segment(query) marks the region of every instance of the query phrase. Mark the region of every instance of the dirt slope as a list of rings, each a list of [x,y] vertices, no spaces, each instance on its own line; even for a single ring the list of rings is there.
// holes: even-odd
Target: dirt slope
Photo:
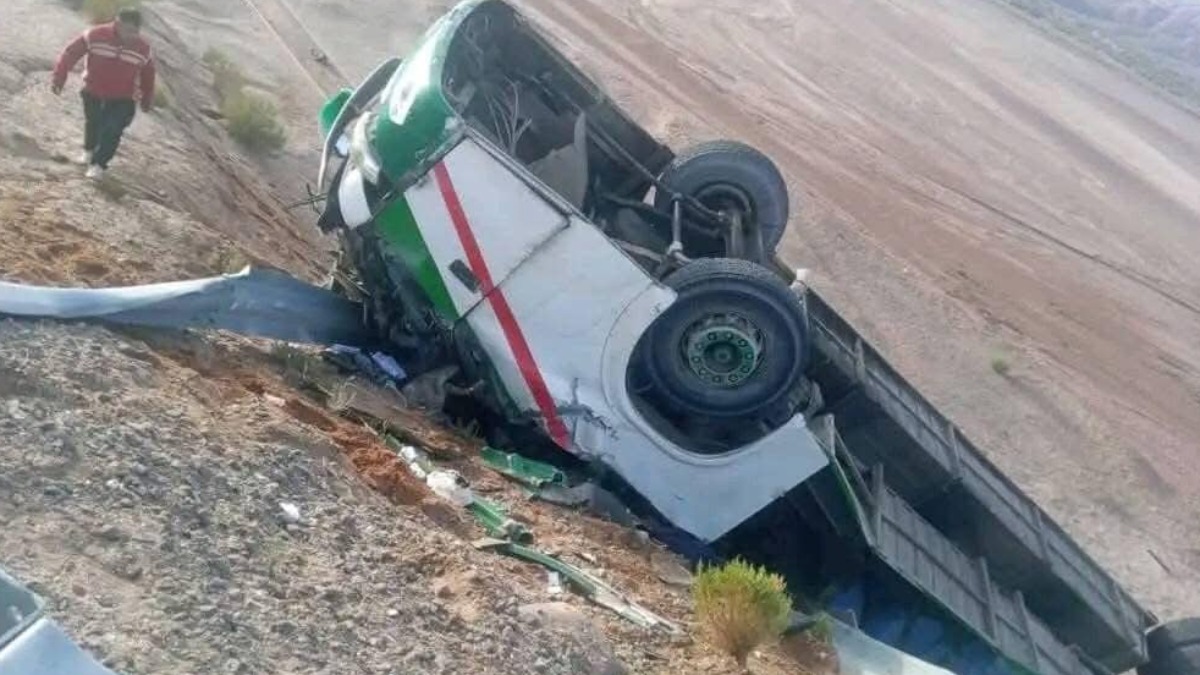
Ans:
[[[102,661],[123,673],[728,673],[733,663],[693,637],[687,589],[662,583],[655,570],[679,570],[678,560],[629,529],[530,501],[520,491],[469,459],[451,464],[534,531],[539,546],[598,575],[684,629],[680,636],[645,630],[572,594],[551,595],[544,569],[471,547],[486,532],[458,509],[434,497],[371,432],[322,408],[303,383],[320,369],[312,358],[241,338],[118,332],[95,326],[0,320],[0,563],[47,598],[51,615]],[[17,0],[0,11],[0,278],[55,285],[114,285],[197,277],[226,272],[252,259],[316,281],[327,270],[329,243],[318,237],[308,214],[286,210],[315,163],[311,122],[316,90],[242,2],[154,2],[149,30],[173,104],[136,120],[107,181],[94,185],[68,160],[76,154],[81,122],[73,87],[59,100],[47,86],[53,54],[83,26],[79,17],[56,3]],[[215,45],[241,63],[257,89],[277,100],[293,135],[277,157],[246,157],[210,117],[214,102],[199,56]],[[407,433],[428,445],[452,444],[466,458],[478,451],[478,440],[459,437],[413,413]],[[772,648],[755,657],[756,671],[768,675],[795,671],[785,652]],[[559,601],[549,618],[533,616],[529,607]],[[286,514],[284,503],[299,509],[299,521]]]
[[[727,3],[660,0],[564,3],[528,0],[524,4],[652,130],[675,142],[726,134],[758,144],[777,158],[789,176],[798,207],[787,257],[817,271],[817,284],[887,355],[1148,604],[1168,617],[1200,609],[1200,545],[1194,439],[1200,436],[1200,270],[1195,264],[1200,138],[1198,120],[985,3],[869,1]],[[130,672],[521,672],[578,672],[578,657],[598,647],[514,622],[516,605],[546,598],[541,574],[473,551],[416,505],[403,506],[365,491],[328,431],[291,418],[234,376],[212,370],[213,361],[257,364],[273,395],[296,396],[252,345],[166,347],[96,329],[6,323],[0,326],[0,477],[0,563],[35,581],[73,634]],[[97,190],[61,159],[76,153],[78,101],[51,97],[44,85],[54,50],[80,28],[79,19],[54,3],[14,0],[0,11],[0,277],[42,282],[104,284],[168,279],[222,271],[245,255],[317,279],[328,262],[327,244],[281,203],[301,197],[313,161],[315,90],[241,0],[157,0],[155,31],[167,81],[183,103],[137,121],[110,186]],[[357,77],[391,51],[403,51],[447,3],[414,1],[401,12],[381,0],[293,0],[292,5],[347,74]],[[256,162],[244,160],[202,110],[212,105],[198,57],[213,45],[233,53],[280,104],[293,135],[285,154]],[[561,546],[596,551],[597,563],[671,619],[686,619],[684,594],[655,584],[648,553],[628,545],[619,530],[527,506],[510,495],[504,498]],[[720,672],[720,660],[689,640],[649,639],[600,611],[587,611],[620,656],[636,672]],[[313,521],[290,529],[278,517],[278,501],[294,500]],[[989,367],[999,350],[1013,366],[1006,378]],[[228,590],[207,587],[224,576],[220,560],[231,565]],[[761,666],[786,672],[772,651]]]
[[[869,0],[735,2],[660,0],[522,0],[523,5],[651,130],[677,143],[716,136],[734,136],[759,145],[782,164],[794,192],[797,217],[785,247],[788,259],[816,271],[816,286],[1121,580],[1164,617],[1200,609],[1200,486],[1195,477],[1200,421],[1200,307],[1200,231],[1200,119],[1163,101],[1149,89],[988,2]],[[415,36],[419,20],[442,3],[418,3],[409,16],[386,11],[381,1],[292,0],[302,18],[317,27],[328,53],[361,72],[400,44],[381,35]],[[367,22],[379,41],[350,39]],[[1004,378],[991,369],[998,358],[1012,366]]]
[[[0,322],[0,398],[6,402],[0,457],[3,564],[49,596],[57,619],[101,659],[127,673],[259,673],[518,672],[524,664],[543,663],[543,672],[575,672],[570,663],[583,651],[569,639],[531,632],[512,612],[519,597],[491,574],[482,574],[483,560],[424,523],[420,514],[390,506],[342,467],[337,449],[233,381],[219,382],[156,355],[146,347],[99,329]],[[461,621],[447,599],[437,597],[430,578],[476,570],[458,603],[508,603],[487,625]],[[288,523],[279,504],[287,502],[300,508],[301,522]]]

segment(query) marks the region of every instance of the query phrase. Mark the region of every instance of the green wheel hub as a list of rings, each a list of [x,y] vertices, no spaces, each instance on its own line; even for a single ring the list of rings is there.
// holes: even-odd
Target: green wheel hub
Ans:
[[[708,385],[720,388],[731,388],[740,386],[755,376],[761,364],[763,349],[762,335],[753,324],[741,317],[733,314],[719,314],[707,317],[695,323],[684,332],[682,339],[683,355],[691,372]]]

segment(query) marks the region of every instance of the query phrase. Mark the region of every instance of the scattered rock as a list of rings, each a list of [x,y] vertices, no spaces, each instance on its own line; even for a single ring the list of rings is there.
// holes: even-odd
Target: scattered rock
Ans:
[[[109,543],[121,543],[129,540],[129,535],[120,528],[114,525],[108,525],[95,533],[96,537],[102,541]]]
[[[564,602],[549,602],[524,605],[518,608],[518,616],[526,623],[573,637],[580,651],[572,656],[574,672],[590,675],[622,675],[629,672],[616,656],[611,644],[597,626],[582,611]]]
[[[435,582],[433,589],[436,596],[440,598],[447,599],[455,595],[454,590],[449,582],[445,580],[439,580]]]
[[[115,573],[120,577],[128,581],[137,581],[143,577],[144,573],[144,569],[134,561],[127,561],[117,567]]]
[[[523,605],[518,608],[518,617],[528,623],[561,630],[572,631],[584,629],[590,626],[590,619],[578,609],[564,602],[549,602]]]
[[[677,556],[667,551],[657,549],[651,553],[650,561],[652,569],[657,577],[666,584],[679,587],[690,587],[693,582],[693,575],[683,564]]]
[[[461,539],[467,540],[473,538],[473,530],[462,514],[462,510],[436,497],[429,497],[422,500],[419,505],[422,512],[439,527],[454,534]]]
[[[28,416],[23,412],[20,401],[16,399],[10,399],[6,404],[6,408],[8,416],[17,421],[22,421]]]
[[[284,521],[289,524],[298,524],[301,520],[301,513],[299,507],[292,503],[288,502],[281,502],[279,505]]]

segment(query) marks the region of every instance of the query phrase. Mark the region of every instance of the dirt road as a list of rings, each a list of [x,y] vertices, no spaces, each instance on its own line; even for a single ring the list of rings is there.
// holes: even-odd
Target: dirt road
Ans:
[[[523,0],[522,4],[648,128],[676,144],[716,136],[739,137],[762,147],[782,164],[794,192],[797,214],[785,252],[792,262],[815,269],[817,286],[911,378],[1100,559],[1157,611],[1172,617],[1200,607],[1200,481],[1192,469],[1200,452],[1200,270],[1192,261],[1200,245],[1200,119],[1160,99],[1146,87],[1053,39],[992,3],[909,0],[770,0],[759,2],[656,0]],[[418,22],[385,10],[382,1],[291,0],[301,19],[349,36],[350,27],[370,23],[372,32],[415,38]],[[360,70],[405,45],[389,40],[330,43],[331,56]],[[423,3],[412,8],[422,18],[444,3]],[[993,362],[1010,366],[1006,377],[994,372]]]

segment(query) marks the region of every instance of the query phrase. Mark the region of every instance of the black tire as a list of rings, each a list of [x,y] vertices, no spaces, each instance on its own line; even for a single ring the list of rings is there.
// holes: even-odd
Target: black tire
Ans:
[[[1189,618],[1163,624],[1151,630],[1147,637],[1148,650],[1150,659],[1148,663],[1138,668],[1139,675],[1200,675],[1200,618]]]
[[[764,252],[769,256],[777,247],[785,232],[789,217],[789,197],[786,183],[780,171],[771,159],[753,147],[737,141],[720,140],[698,144],[678,155],[661,176],[662,182],[677,192],[695,197],[711,208],[719,208],[723,191],[732,190],[749,211],[749,217],[756,222],[762,233]],[[671,209],[671,195],[659,189],[655,196],[655,207],[668,213]]]
[[[652,324],[640,342],[635,364],[649,383],[656,399],[674,413],[704,418],[740,419],[755,421],[780,415],[780,407],[790,405],[796,390],[803,385],[809,347],[806,319],[798,298],[780,278],[762,266],[743,260],[715,258],[696,260],[668,277],[664,282],[678,292],[678,299]]]

